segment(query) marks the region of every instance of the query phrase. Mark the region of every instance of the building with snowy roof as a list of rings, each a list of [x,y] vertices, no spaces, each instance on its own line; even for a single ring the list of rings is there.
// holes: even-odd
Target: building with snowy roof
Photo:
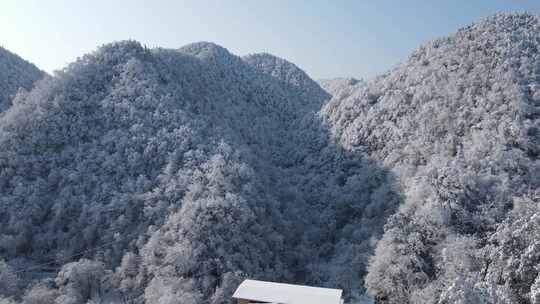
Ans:
[[[247,279],[240,284],[233,296],[237,301],[238,304],[263,303],[298,304],[342,304],[342,290],[289,284],[252,280]]]

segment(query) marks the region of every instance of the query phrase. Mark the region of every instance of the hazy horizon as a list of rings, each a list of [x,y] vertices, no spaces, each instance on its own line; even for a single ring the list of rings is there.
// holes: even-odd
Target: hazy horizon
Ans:
[[[151,7],[141,0],[108,2],[103,0],[89,2],[60,0],[43,2],[32,0],[22,1],[7,1],[0,4],[2,15],[0,19],[0,45],[28,60],[47,72],[63,68],[66,64],[106,43],[119,40],[134,39],[150,47],[178,48],[189,43],[200,41],[210,41],[220,45],[237,55],[265,52],[284,58],[298,65],[315,79],[339,77],[371,78],[388,70],[407,58],[408,54],[420,44],[438,37],[448,35],[461,27],[498,12],[525,11],[536,14],[540,13],[540,4],[533,1],[492,1],[484,3],[471,3],[467,1],[434,4],[429,1],[414,0],[405,7],[400,7],[390,1],[380,1],[373,3],[350,1],[340,1],[338,5],[321,1],[274,1],[266,3],[261,2],[223,1],[154,1]]]

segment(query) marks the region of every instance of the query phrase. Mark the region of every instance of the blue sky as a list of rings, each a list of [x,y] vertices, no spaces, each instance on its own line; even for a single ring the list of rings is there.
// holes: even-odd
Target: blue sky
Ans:
[[[370,1],[354,0],[330,1],[308,0],[304,1],[266,0],[191,1],[95,0],[87,1],[33,0],[1,0],[0,5],[0,44],[49,72],[61,68],[83,54],[93,50],[99,45],[116,40],[135,39],[150,47],[158,46],[170,48],[176,48],[195,41],[210,41],[218,43],[238,55],[260,52],[268,52],[294,62],[315,78],[346,76],[368,78],[384,72],[407,58],[408,54],[422,42],[452,33],[460,27],[495,13],[505,11],[528,11],[540,15],[540,0],[472,0],[466,1],[418,0],[400,1],[374,0]]]

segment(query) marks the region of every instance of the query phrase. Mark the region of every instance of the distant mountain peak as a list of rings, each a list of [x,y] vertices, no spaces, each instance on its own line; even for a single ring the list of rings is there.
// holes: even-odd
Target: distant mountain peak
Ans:
[[[225,48],[219,45],[212,42],[200,41],[202,42],[197,42],[189,44],[184,46],[179,49],[182,52],[196,57],[200,59],[212,59],[228,57],[234,56]]]
[[[330,96],[304,71],[293,63],[279,57],[266,53],[258,53],[245,56],[242,59],[250,65],[266,74],[267,74],[293,86],[300,88],[312,97],[316,96],[319,101],[329,99]]]
[[[330,94],[334,95],[339,92],[344,90],[346,88],[354,86],[360,84],[364,84],[364,81],[351,77],[340,77],[336,78],[320,79],[317,82],[322,88]]]

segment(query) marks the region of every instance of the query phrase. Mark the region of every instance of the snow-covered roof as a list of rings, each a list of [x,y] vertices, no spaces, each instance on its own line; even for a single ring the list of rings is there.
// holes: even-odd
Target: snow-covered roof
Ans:
[[[242,282],[234,294],[232,298],[264,302],[291,304],[338,304],[342,303],[341,298],[342,290],[338,289],[323,288],[289,284],[251,280],[248,279]]]

